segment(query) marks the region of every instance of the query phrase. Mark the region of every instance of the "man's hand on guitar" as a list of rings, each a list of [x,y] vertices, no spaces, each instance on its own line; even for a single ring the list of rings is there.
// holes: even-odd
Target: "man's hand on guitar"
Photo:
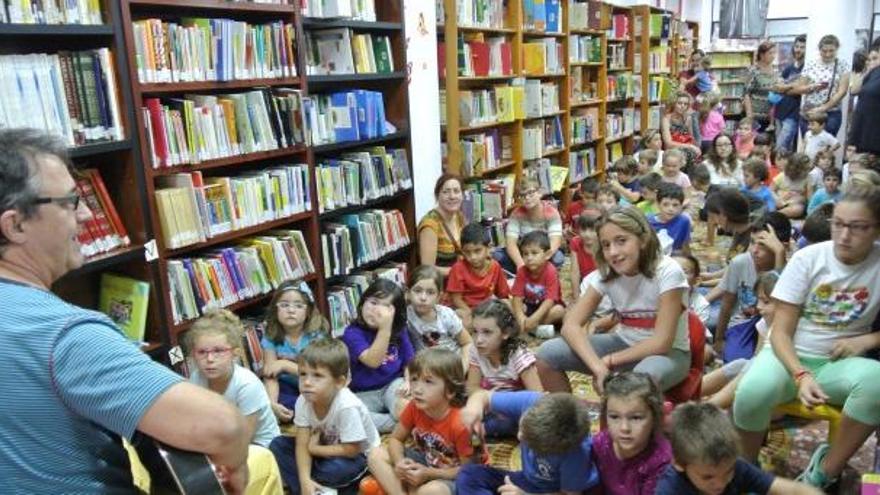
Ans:
[[[231,468],[227,466],[215,466],[215,470],[218,478],[226,491],[227,495],[235,495],[244,494],[248,483],[249,476],[247,463],[243,463],[242,465],[236,468]]]

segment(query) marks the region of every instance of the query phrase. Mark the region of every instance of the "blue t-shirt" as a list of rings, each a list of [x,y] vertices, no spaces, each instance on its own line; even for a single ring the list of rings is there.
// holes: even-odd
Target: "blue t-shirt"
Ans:
[[[599,475],[592,458],[592,439],[588,434],[577,448],[563,454],[541,456],[532,451],[526,443],[521,443],[522,473],[511,473],[511,480],[521,488],[531,493],[543,493],[563,491],[581,492],[599,484]],[[539,392],[525,391],[515,392],[496,392],[492,394],[490,407],[492,412],[505,416],[517,422],[524,413],[544,395]]]
[[[797,116],[801,106],[801,95],[783,95],[781,101],[776,105],[775,116],[777,119],[782,120]],[[799,78],[804,65],[797,66],[793,63],[785,67],[782,71],[781,76],[785,83],[789,83]]]
[[[266,350],[271,350],[275,352],[277,359],[283,359],[296,362],[300,353],[312,342],[321,338],[320,334],[313,332],[310,332],[302,334],[296,345],[291,344],[288,338],[284,338],[281,344],[276,344],[265,335],[261,340],[261,347]],[[287,373],[282,373],[278,379],[294,386],[298,386],[298,376]]]
[[[811,213],[820,206],[828,202],[837,203],[842,196],[842,192],[838,189],[834,194],[829,194],[824,187],[817,190],[813,195],[809,202],[807,210],[807,214]]]
[[[734,468],[734,476],[721,495],[739,495],[744,493],[767,494],[774,480],[774,476],[761,470],[752,464],[742,459],[737,459]],[[699,495],[700,493],[683,472],[677,471],[671,464],[662,475],[658,483],[655,493],[657,495]]]
[[[696,73],[696,86],[698,90],[702,93],[708,92],[712,90],[712,81],[709,72],[705,70],[702,70]]]
[[[371,346],[376,336],[376,331],[364,329],[353,323],[346,328],[341,340],[348,346],[351,368],[351,381],[349,388],[355,392],[374,390],[385,386],[395,379],[402,376],[406,365],[414,358],[414,351],[406,327],[399,332],[399,344],[389,343],[385,358],[378,368],[370,368],[361,362],[359,356]]]
[[[680,250],[684,245],[690,241],[691,233],[691,222],[688,216],[683,214],[679,214],[667,222],[660,221],[657,215],[648,215],[648,221],[652,228],[658,233],[662,230],[666,230],[669,237],[673,239],[673,250]]]
[[[0,375],[0,415],[3,419],[3,434],[0,438],[0,493],[128,493],[133,491],[130,463],[119,437],[132,438],[139,422],[158,397],[183,379],[152,360],[124,336],[120,329],[105,315],[69,304],[47,291],[0,279],[0,300],[4,301],[2,322],[0,326],[0,359],[5,369]]]
[[[742,192],[762,202],[765,206],[766,212],[772,212],[776,210],[775,200],[771,191],[767,186],[762,184],[757,191],[745,186],[741,187]]]

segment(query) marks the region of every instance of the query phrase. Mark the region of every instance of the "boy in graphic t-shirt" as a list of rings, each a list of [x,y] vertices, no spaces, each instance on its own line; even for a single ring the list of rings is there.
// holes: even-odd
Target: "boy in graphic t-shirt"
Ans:
[[[513,312],[523,331],[536,333],[540,338],[551,338],[554,333],[552,325],[562,321],[565,311],[561,301],[560,283],[556,269],[548,260],[550,245],[548,235],[542,231],[533,231],[523,236],[519,243],[519,248],[525,264],[517,270],[515,282],[511,291]]]

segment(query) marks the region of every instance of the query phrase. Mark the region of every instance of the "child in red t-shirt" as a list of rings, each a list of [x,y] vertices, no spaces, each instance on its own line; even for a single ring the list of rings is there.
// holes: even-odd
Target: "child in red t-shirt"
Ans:
[[[572,292],[572,300],[576,300],[578,296],[578,290],[584,277],[596,269],[596,263],[593,254],[597,239],[596,224],[596,217],[586,215],[582,215],[577,220],[576,225],[578,235],[572,239],[569,244],[571,255],[571,267],[570,272]]]
[[[578,186],[572,187],[572,191],[574,199],[567,207],[565,216],[563,220],[566,226],[572,226],[578,217],[587,210],[596,209],[597,194],[599,187],[599,183],[593,178],[586,178]]]
[[[561,291],[557,270],[550,261],[550,243],[548,233],[538,230],[524,235],[519,242],[519,249],[523,257],[524,265],[518,269],[513,287],[511,291],[513,312],[523,331],[533,333],[542,338],[549,338],[554,335],[553,324],[561,322],[565,312],[564,307],[561,303]]]
[[[456,311],[466,328],[470,328],[471,318],[471,310],[484,301],[493,297],[504,299],[509,298],[509,287],[502,268],[500,264],[490,256],[490,242],[482,225],[475,223],[470,223],[462,229],[460,240],[462,258],[455,262],[451,268],[448,276],[446,290]]]
[[[404,493],[405,488],[411,493],[439,493],[454,494],[455,480],[462,465],[472,462],[485,463],[488,457],[484,449],[475,450],[471,442],[471,431],[461,422],[460,411],[466,400],[464,372],[459,355],[452,351],[435,347],[420,352],[409,366],[412,399],[404,409],[386,447],[374,448],[369,455],[369,469],[386,493]],[[412,439],[412,448],[403,449],[407,439]]]

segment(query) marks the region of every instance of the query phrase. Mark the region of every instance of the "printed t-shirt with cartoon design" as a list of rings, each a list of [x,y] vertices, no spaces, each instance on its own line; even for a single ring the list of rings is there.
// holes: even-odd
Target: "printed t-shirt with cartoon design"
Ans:
[[[410,401],[400,415],[400,424],[411,431],[412,447],[424,456],[428,467],[442,469],[461,466],[461,459],[471,457],[474,452],[470,439],[470,432],[460,420],[460,408],[450,407],[445,417],[438,420],[432,418]]]

